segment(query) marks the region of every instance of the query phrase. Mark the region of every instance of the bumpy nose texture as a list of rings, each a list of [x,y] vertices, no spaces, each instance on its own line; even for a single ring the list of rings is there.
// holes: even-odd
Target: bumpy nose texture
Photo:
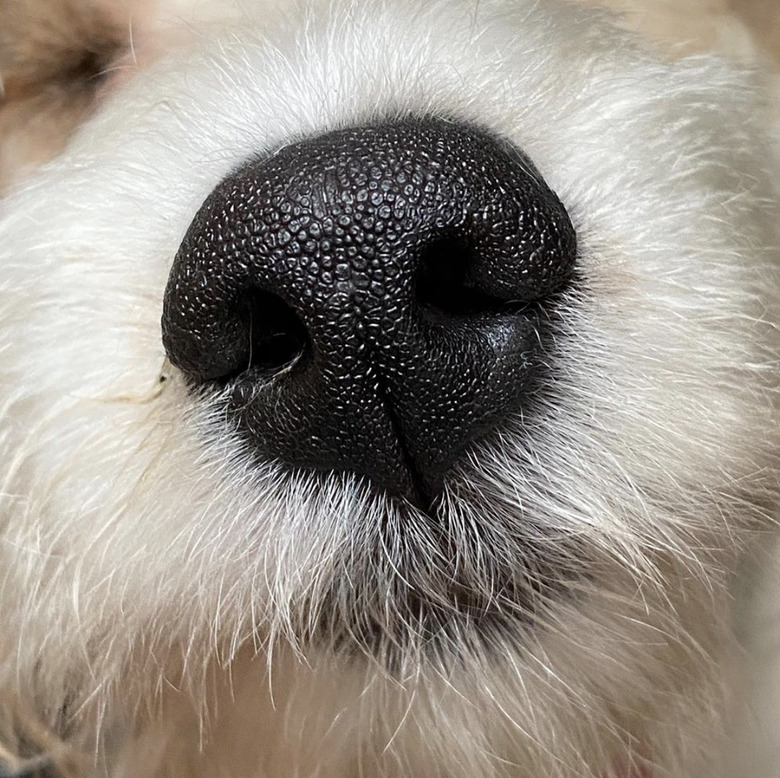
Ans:
[[[162,324],[164,345],[171,360],[197,385],[215,385],[227,398],[228,412],[259,457],[277,459],[295,467],[354,472],[383,489],[420,504],[431,501],[448,469],[475,441],[521,407],[541,361],[550,302],[572,275],[576,252],[576,235],[564,207],[524,155],[505,141],[469,126],[428,118],[341,130],[282,148],[269,156],[247,163],[218,186],[195,217],[175,258],[166,292]]]

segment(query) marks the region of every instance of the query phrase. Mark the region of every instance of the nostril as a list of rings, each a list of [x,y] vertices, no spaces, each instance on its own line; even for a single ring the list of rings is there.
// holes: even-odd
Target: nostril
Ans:
[[[305,326],[291,306],[275,294],[261,290],[252,290],[247,299],[250,325],[250,343],[249,366],[267,370],[277,370],[284,367],[299,357],[309,343],[309,339]]]
[[[246,350],[236,361],[232,369],[217,377],[218,381],[225,383],[239,375],[249,372],[253,374],[272,374],[280,371],[297,360],[309,345],[310,340],[305,326],[292,307],[276,294],[261,289],[252,289],[247,291],[238,308],[241,328],[245,334]]]
[[[489,313],[513,309],[522,304],[511,300],[505,300],[480,290],[474,271],[475,260],[474,249],[461,239],[448,237],[432,241],[422,253],[416,280],[416,299],[423,309],[456,316]]]

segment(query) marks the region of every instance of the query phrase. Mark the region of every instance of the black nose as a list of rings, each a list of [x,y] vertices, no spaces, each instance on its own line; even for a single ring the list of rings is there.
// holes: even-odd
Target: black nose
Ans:
[[[244,165],[216,188],[194,219],[175,258],[166,292],[162,324],[164,345],[171,361],[196,384],[215,385],[226,399],[228,414],[259,457],[279,460],[297,468],[348,471],[367,477],[382,489],[419,503],[431,501],[451,465],[471,444],[521,407],[543,357],[545,324],[554,295],[573,274],[577,237],[564,207],[527,158],[507,142],[471,127],[435,119],[406,120],[342,130],[294,144]]]

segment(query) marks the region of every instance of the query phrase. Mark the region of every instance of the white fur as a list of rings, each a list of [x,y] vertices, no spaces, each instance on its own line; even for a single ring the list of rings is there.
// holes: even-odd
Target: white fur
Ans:
[[[762,115],[748,77],[707,56],[666,65],[593,13],[556,2],[369,1],[271,8],[248,1],[225,21],[191,22],[189,41],[120,86],[58,159],[4,200],[0,217],[0,692],[6,704],[5,739],[13,752],[19,730],[75,774],[123,776],[534,778],[626,777],[630,764],[652,766],[654,776],[716,776],[733,689],[729,583],[745,544],[769,522],[777,498],[778,200],[770,185]],[[169,266],[192,216],[223,176],[252,155],[326,130],[409,113],[440,115],[476,123],[510,139],[527,153],[567,207],[578,232],[582,281],[562,303],[563,330],[549,359],[559,368],[536,417],[507,426],[499,444],[481,447],[450,481],[446,496],[455,560],[437,559],[438,547],[423,528],[399,523],[393,508],[347,478],[290,479],[273,463],[258,471],[212,405],[191,396],[161,349],[159,319]],[[413,583],[424,596],[439,597],[454,565],[486,600],[513,612],[492,585],[499,555],[515,558],[519,574],[563,590],[539,602],[542,624],[478,644],[466,629],[460,646],[429,655],[413,631],[405,632],[401,666],[388,669],[377,658],[306,645],[307,625],[326,607],[347,618],[358,607],[378,608],[383,592],[400,592],[399,563],[433,559]],[[523,548],[544,548],[547,568],[525,569]],[[214,17],[218,2],[195,10]]]

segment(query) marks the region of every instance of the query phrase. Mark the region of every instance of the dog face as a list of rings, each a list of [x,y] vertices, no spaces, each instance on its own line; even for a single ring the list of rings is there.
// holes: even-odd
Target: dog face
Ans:
[[[79,127],[61,154],[5,197],[0,218],[0,359],[2,363],[2,498],[0,686],[8,691],[10,728],[19,731],[20,710],[78,745],[120,726],[166,677],[204,699],[204,668],[235,664],[248,651],[315,693],[314,714],[291,693],[278,715],[318,721],[318,747],[296,741],[297,767],[254,768],[246,774],[500,776],[603,775],[644,760],[691,776],[722,706],[720,675],[729,647],[726,586],[740,549],[776,499],[776,228],[760,114],[747,78],[708,58],[664,64],[593,13],[553,2],[395,2],[180,8],[187,24],[175,27],[173,10],[137,8],[139,62],[112,47],[109,74],[76,111]]]

